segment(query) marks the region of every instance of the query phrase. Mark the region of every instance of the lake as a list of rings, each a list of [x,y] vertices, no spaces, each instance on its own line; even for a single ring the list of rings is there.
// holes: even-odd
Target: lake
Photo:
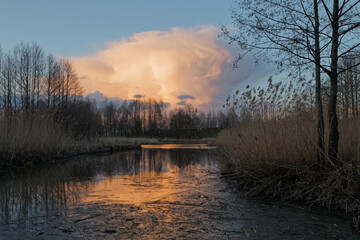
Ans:
[[[20,174],[3,176],[0,181],[0,239],[320,239],[358,239],[359,235],[352,234],[351,217],[297,206],[269,204],[246,200],[240,192],[235,191],[237,182],[221,175],[218,165],[213,156],[214,147],[198,144],[189,145],[183,144],[166,144],[162,145],[146,145],[140,150],[133,150],[107,155],[86,156],[59,164],[28,170]]]

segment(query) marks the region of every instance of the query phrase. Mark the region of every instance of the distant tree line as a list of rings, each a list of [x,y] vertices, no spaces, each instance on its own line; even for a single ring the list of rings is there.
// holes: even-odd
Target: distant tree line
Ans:
[[[207,113],[199,112],[191,104],[169,111],[167,104],[152,98],[145,99],[127,100],[117,109],[112,102],[108,102],[103,109],[96,109],[96,103],[83,96],[83,90],[80,84],[78,76],[74,67],[68,59],[56,57],[46,52],[37,44],[21,43],[16,45],[12,51],[4,52],[0,46],[0,120],[10,119],[20,115],[31,121],[32,115],[46,114],[51,117],[54,122],[62,125],[66,130],[70,130],[74,136],[112,136],[135,137],[143,136],[152,137],[204,137],[213,135],[223,128],[235,124],[237,117],[233,112],[225,113],[211,111]],[[213,131],[203,130],[204,129],[213,129]]]
[[[112,102],[107,103],[105,107],[102,111],[102,123],[105,136],[121,136],[125,137],[146,136],[151,137],[155,136],[160,137],[207,137],[214,136],[220,129],[231,126],[237,123],[238,118],[233,111],[228,111],[226,114],[221,111],[218,112],[212,111],[205,112],[199,111],[190,104],[188,104],[183,107],[174,109],[169,111],[167,105],[161,101],[158,101],[152,98],[146,99],[125,101],[117,110]]]
[[[358,66],[350,68],[350,66],[354,66],[354,62],[360,62],[359,57],[352,56],[350,57],[345,57],[341,59],[339,69],[345,70],[339,75],[338,94],[338,109],[340,118],[353,118],[359,116],[360,88],[360,67]]]

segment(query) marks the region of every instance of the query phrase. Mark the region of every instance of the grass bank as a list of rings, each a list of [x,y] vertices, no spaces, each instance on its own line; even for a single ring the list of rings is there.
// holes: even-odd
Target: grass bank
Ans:
[[[139,146],[143,144],[201,144],[216,145],[216,139],[214,138],[192,139],[187,139],[165,138],[134,138],[114,137],[104,137],[99,139],[99,142],[104,144],[106,146],[112,146],[116,147],[117,146]]]
[[[0,170],[7,171],[10,169],[21,168],[25,166],[31,167],[35,164],[53,162],[60,159],[64,159],[86,154],[93,154],[118,151],[135,148],[139,148],[143,144],[183,143],[200,143],[215,144],[215,139],[202,139],[198,140],[190,139],[165,139],[143,138],[124,138],[118,137],[94,138],[74,137],[71,130],[64,128],[62,124],[55,120],[51,114],[43,113],[36,113],[30,117],[26,114],[19,114],[8,117],[0,118]]]
[[[78,143],[71,137],[69,133],[62,128],[59,124],[55,123],[50,115],[44,114],[36,114],[30,118],[24,114],[20,114],[7,117],[5,117],[0,120],[0,161],[2,166],[20,166],[30,159],[34,159],[45,158],[49,156],[68,154],[76,149]]]
[[[239,187],[248,197],[266,200],[288,202],[299,202],[311,205],[321,205],[331,209],[342,209],[353,214],[355,226],[359,229],[360,193],[360,120],[358,119],[340,121],[339,130],[340,134],[339,155],[342,165],[337,167],[332,166],[326,167],[320,166],[316,160],[316,123],[314,119],[308,116],[297,116],[285,119],[264,121],[261,120],[245,123],[233,128],[224,130],[218,135],[217,143],[219,150],[219,157],[223,170],[236,176],[238,180]]]

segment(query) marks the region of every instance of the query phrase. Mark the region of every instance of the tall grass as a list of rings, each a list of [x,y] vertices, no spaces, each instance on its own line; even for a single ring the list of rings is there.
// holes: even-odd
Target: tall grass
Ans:
[[[340,121],[339,128],[340,137],[339,146],[339,154],[340,160],[344,162],[352,165],[355,169],[359,169],[360,165],[360,118],[356,118],[352,119],[344,119]]]
[[[29,163],[31,164],[43,161],[46,162],[53,161],[58,158],[66,158],[83,154],[88,154],[104,152],[110,152],[133,148],[138,148],[143,144],[152,144],[168,142],[197,142],[200,140],[163,139],[163,140],[148,138],[94,138],[90,139],[84,136],[74,137],[74,132],[69,124],[65,124],[50,112],[38,111],[34,113],[19,113],[11,115],[0,116],[0,169],[5,168],[21,167]],[[200,142],[211,143],[211,139],[204,139]]]
[[[241,170],[252,171],[260,171],[267,170],[275,165],[284,164],[298,164],[310,161],[316,159],[316,146],[314,142],[316,139],[316,130],[312,121],[306,120],[300,121],[296,118],[286,118],[288,119],[248,122],[233,128],[224,130],[219,134],[217,143],[221,149],[231,155],[229,158],[235,171]],[[267,166],[266,170],[262,166]]]
[[[0,118],[0,157],[2,165],[20,165],[30,158],[42,158],[51,155],[63,154],[74,149],[75,141],[71,136],[70,133],[62,128],[61,124],[55,122],[50,114],[41,113],[29,114],[24,113]]]
[[[339,127],[340,134],[339,153],[339,158],[342,162],[342,166],[331,166],[329,161],[325,166],[317,162],[316,155],[317,150],[316,141],[316,123],[314,117],[305,115],[298,115],[282,119],[250,121],[233,128],[223,130],[219,135],[217,141],[220,153],[219,158],[225,171],[229,171],[237,176],[239,187],[250,197],[282,201],[298,201],[305,202],[311,205],[318,204],[333,208],[341,208],[353,212],[360,211],[360,119],[341,120]]]

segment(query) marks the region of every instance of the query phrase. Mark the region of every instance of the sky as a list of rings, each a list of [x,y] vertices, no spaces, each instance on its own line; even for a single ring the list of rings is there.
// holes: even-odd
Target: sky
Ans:
[[[235,71],[231,67],[236,51],[228,46],[224,40],[218,38],[219,27],[231,23],[231,9],[236,6],[235,0],[128,0],[64,0],[60,1],[50,0],[0,0],[0,24],[1,34],[0,43],[3,49],[12,49],[15,44],[23,41],[37,43],[45,50],[58,56],[70,58],[77,70],[86,94],[100,98],[109,97],[123,99],[131,99],[139,96],[160,98],[174,106],[180,106],[186,103],[191,103],[196,106],[222,105],[223,98],[242,82],[268,78],[269,68],[254,69],[252,58],[245,59]]]

